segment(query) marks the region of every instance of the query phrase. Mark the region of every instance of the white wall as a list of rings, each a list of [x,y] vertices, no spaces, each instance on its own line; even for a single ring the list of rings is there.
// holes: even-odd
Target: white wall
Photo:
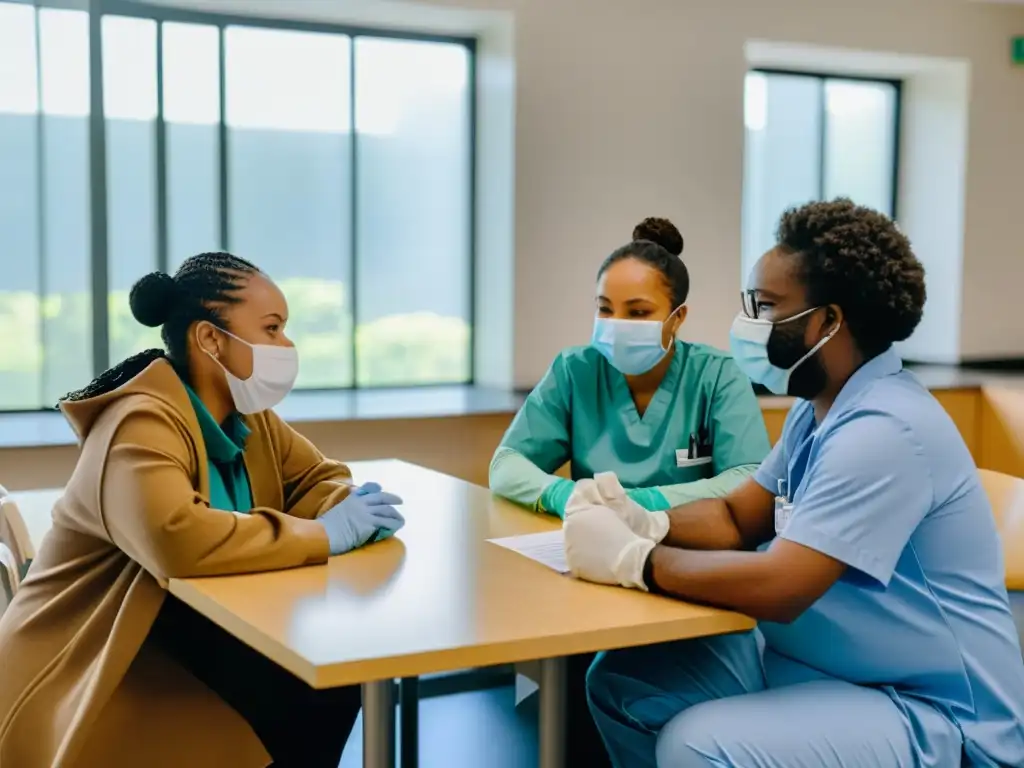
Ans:
[[[1024,7],[953,0],[464,0],[435,0],[432,7],[374,0],[163,0],[213,10],[287,14],[368,23],[380,18],[393,25],[461,32],[500,23],[492,13],[461,14],[460,5],[486,12],[511,11],[514,37],[515,64],[515,144],[504,157],[514,157],[514,231],[500,221],[510,211],[495,190],[497,215],[480,217],[482,269],[492,269],[488,291],[501,291],[501,276],[513,275],[511,312],[495,294],[491,353],[508,343],[500,321],[510,322],[513,351],[511,373],[518,386],[535,384],[559,348],[589,339],[594,273],[604,255],[628,239],[633,223],[645,215],[670,215],[683,229],[694,291],[683,336],[724,346],[738,299],[743,138],[742,97],[746,41],[761,40],[965,60],[971,73],[963,225],[962,318],[935,318],[932,334],[959,333],[958,356],[970,358],[1024,356],[1024,332],[1015,320],[1024,282],[1021,180],[1024,176],[1024,72],[1010,65],[1009,38],[1024,31]],[[935,207],[912,206],[915,230],[927,229],[929,215],[939,220],[957,200]],[[482,158],[481,173],[504,173],[495,143]],[[497,244],[515,244],[513,267]],[[485,296],[476,305],[485,314],[493,303]],[[922,236],[921,247],[937,247]]]
[[[952,66],[942,70],[920,73],[906,79],[903,91],[903,132],[899,207],[898,212],[900,225],[912,240],[916,251],[926,269],[928,298],[923,319],[916,332],[901,348],[903,356],[917,361],[955,363],[961,359],[961,326],[964,270],[964,238],[965,192],[969,107],[969,70]]]

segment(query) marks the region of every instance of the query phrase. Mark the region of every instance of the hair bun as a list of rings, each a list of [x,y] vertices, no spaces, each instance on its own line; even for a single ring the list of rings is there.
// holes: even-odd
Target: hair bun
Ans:
[[[147,327],[157,327],[163,325],[168,318],[177,298],[178,287],[173,277],[163,272],[152,272],[139,279],[131,289],[129,299],[130,308],[133,315],[138,322]]]
[[[633,230],[633,240],[644,240],[656,243],[664,248],[671,254],[678,257],[684,252],[684,241],[683,237],[675,225],[669,220],[665,218],[649,217],[639,223]]]

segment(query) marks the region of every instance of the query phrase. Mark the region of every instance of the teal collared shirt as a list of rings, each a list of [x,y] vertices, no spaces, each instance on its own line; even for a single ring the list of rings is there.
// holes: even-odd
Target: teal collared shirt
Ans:
[[[251,488],[244,461],[245,442],[251,431],[237,413],[230,415],[222,425],[218,424],[195,392],[186,384],[186,388],[198,421],[208,456],[210,495],[210,506],[216,509],[248,513],[253,507]]]

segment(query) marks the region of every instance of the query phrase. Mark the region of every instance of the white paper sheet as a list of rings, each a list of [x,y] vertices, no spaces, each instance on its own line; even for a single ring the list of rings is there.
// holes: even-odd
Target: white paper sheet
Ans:
[[[570,570],[565,557],[563,530],[553,530],[555,531],[500,538],[488,540],[497,545],[515,552],[544,565],[561,574],[567,574]]]

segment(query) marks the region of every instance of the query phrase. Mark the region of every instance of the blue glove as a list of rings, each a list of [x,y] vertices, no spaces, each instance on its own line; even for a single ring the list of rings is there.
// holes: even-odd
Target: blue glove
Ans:
[[[383,492],[377,483],[367,483],[354,490],[340,503],[319,517],[318,521],[324,526],[330,542],[331,555],[341,554],[393,534],[404,525],[404,517],[393,507],[402,503],[402,499],[393,494]],[[382,537],[381,532],[387,532]]]
[[[575,485],[573,481],[563,478],[558,478],[546,487],[542,493],[538,502],[540,511],[544,511],[564,518],[566,504],[573,492]]]
[[[653,486],[652,488],[641,488],[627,489],[626,496],[650,512],[659,511],[666,511],[670,509],[671,505],[662,492]]]
[[[390,528],[383,527],[378,529],[374,535],[367,543],[372,543],[384,540],[394,535],[404,524],[404,518],[396,511],[396,513],[401,520],[400,524],[394,527]],[[372,482],[368,482],[357,488],[353,491],[358,495],[368,495],[372,493],[379,493],[382,489],[378,483]]]

